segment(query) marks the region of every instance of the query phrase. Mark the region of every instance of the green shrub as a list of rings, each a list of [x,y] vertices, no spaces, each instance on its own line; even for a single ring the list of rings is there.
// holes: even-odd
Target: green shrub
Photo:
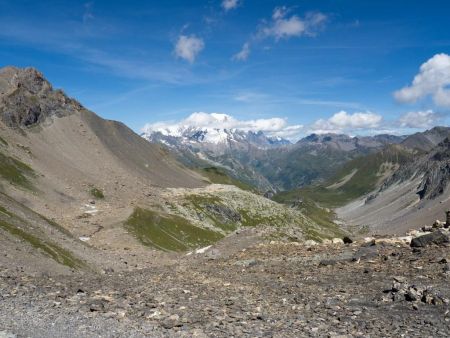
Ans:
[[[90,191],[91,196],[92,196],[97,199],[104,199],[105,197],[103,191],[95,187],[91,187],[89,193]]]

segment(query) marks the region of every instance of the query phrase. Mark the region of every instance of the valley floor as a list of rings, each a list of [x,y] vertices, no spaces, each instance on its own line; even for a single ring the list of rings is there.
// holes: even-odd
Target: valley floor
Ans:
[[[413,250],[405,244],[389,243],[365,244],[361,242],[345,245],[322,245],[307,247],[299,243],[261,242],[252,234],[244,231],[228,242],[221,243],[201,254],[181,255],[170,264],[132,271],[52,277],[28,277],[7,269],[0,270],[0,337],[262,337],[340,336],[345,337],[428,337],[447,336],[450,331],[450,297],[449,246],[437,246]]]

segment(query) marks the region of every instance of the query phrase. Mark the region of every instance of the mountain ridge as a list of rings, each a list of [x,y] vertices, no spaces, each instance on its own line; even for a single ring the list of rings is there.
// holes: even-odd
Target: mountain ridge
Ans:
[[[404,136],[384,135],[352,137],[344,134],[311,134],[292,144],[282,139],[274,142],[262,132],[251,132],[235,129],[231,131],[186,125],[181,128],[171,132],[154,131],[149,133],[143,133],[142,136],[150,142],[164,144],[180,161],[193,167],[197,166],[204,167],[203,162],[207,161],[209,165],[220,167],[227,171],[234,178],[243,180],[254,185],[260,189],[273,191],[286,190],[305,185],[328,178],[336,168],[355,157],[378,150],[386,145],[399,143],[404,140]],[[213,143],[204,137],[211,131],[216,132],[223,132],[222,137],[213,138]]]

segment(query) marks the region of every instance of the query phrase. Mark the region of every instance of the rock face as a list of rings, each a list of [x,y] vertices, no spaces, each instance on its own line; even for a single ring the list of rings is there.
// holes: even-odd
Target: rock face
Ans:
[[[33,68],[28,68],[22,69],[11,67],[0,69],[0,118],[8,127],[26,127],[34,125],[41,122],[54,115],[59,117],[74,113],[77,110],[82,109],[81,105],[77,102],[69,98],[60,90],[53,90],[49,82],[44,78],[42,74]]]
[[[450,242],[449,235],[439,230],[434,232],[412,239],[411,243],[411,247],[425,247],[431,245],[440,245],[445,244]]]
[[[402,167],[384,182],[380,189],[380,192],[389,188],[395,184],[404,182],[410,180],[420,179],[420,183],[416,191],[417,195],[422,199],[433,199],[444,193],[449,183],[450,173],[450,138],[446,138],[430,151],[431,152],[421,155],[420,153],[416,155],[415,160]]]

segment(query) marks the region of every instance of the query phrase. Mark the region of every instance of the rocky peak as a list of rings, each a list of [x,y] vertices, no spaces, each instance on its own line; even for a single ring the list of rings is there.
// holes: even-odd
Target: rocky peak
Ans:
[[[6,67],[0,69],[0,120],[8,126],[13,128],[20,127],[28,127],[44,121],[49,117],[55,116],[59,117],[69,115],[83,107],[77,102],[69,98],[60,90],[53,90],[52,86],[45,78],[42,73],[35,69],[30,67],[26,68]]]
[[[34,68],[30,67],[22,69],[14,67],[7,67],[0,69],[0,95],[22,88],[30,93],[35,94],[43,92],[51,91],[52,87],[50,83],[44,78],[43,74]]]

